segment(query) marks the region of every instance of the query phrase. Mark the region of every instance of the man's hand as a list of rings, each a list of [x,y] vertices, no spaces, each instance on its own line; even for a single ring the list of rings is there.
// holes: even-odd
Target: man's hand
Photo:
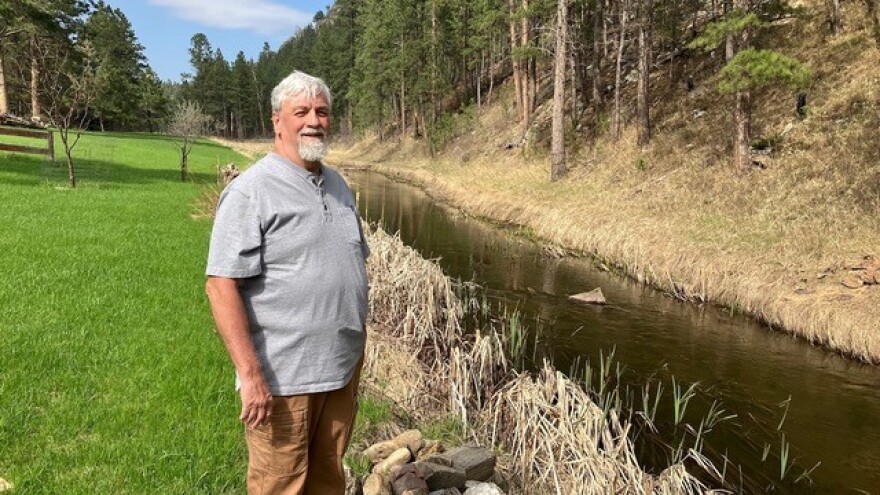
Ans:
[[[252,429],[267,423],[271,409],[272,401],[273,398],[267,385],[261,373],[258,372],[253,376],[248,377],[240,376],[241,386],[240,392],[242,404],[242,408],[240,416],[240,420],[246,425],[248,429]]]

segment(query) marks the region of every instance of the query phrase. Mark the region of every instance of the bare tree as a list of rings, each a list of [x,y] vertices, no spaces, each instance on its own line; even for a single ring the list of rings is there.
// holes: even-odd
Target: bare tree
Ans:
[[[35,47],[43,89],[47,104],[45,116],[51,126],[56,128],[63,144],[67,163],[69,184],[72,189],[76,187],[76,177],[72,152],[91,120],[90,110],[97,92],[96,76],[93,64],[93,50],[89,44],[75,45],[72,50],[48,41],[44,43],[36,43]]]
[[[560,179],[566,174],[564,131],[565,70],[566,66],[567,31],[567,0],[558,0],[557,11],[556,46],[554,57],[554,89],[552,119],[551,168],[551,180],[555,181]]]
[[[185,100],[176,105],[167,128],[167,133],[173,137],[181,156],[180,168],[182,181],[186,181],[188,177],[188,157],[198,138],[206,133],[211,120],[209,116],[205,115],[197,102]]]

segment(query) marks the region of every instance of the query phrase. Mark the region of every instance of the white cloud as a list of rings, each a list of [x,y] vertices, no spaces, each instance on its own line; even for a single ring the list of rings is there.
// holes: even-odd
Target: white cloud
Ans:
[[[207,26],[228,29],[239,29],[253,31],[265,35],[292,33],[296,27],[304,26],[312,21],[312,15],[271,1],[263,0],[251,0],[247,1],[235,0],[150,0],[150,4],[170,8],[178,17]]]

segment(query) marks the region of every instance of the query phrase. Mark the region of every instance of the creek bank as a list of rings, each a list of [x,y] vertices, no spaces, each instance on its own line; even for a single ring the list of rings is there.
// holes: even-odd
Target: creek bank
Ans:
[[[790,333],[835,352],[869,363],[880,363],[880,341],[875,334],[876,322],[880,320],[880,286],[853,280],[851,268],[865,259],[876,259],[870,254],[822,268],[789,265],[767,253],[758,254],[726,248],[708,249],[689,241],[649,216],[643,218],[630,214],[623,218],[607,213],[611,205],[599,205],[592,210],[563,201],[579,183],[549,184],[539,178],[535,166],[518,162],[493,163],[490,153],[465,165],[450,163],[450,158],[401,158],[386,150],[359,151],[359,145],[332,155],[331,163],[377,172],[391,179],[419,187],[435,200],[465,213],[501,226],[515,226],[557,251],[593,257],[599,264],[612,266],[627,276],[668,293],[679,299],[698,303],[711,302],[749,314],[772,328]],[[492,181],[511,169],[516,179]],[[563,196],[556,198],[553,187],[561,188]],[[488,177],[486,181],[474,180],[472,174]]]
[[[497,328],[485,328],[473,334],[465,333],[460,322],[465,312],[452,283],[435,262],[425,260],[414,250],[379,228],[365,228],[372,253],[367,266],[371,283],[369,336],[363,374],[365,385],[380,391],[420,423],[451,416],[459,422],[466,438],[481,446],[504,446],[496,467],[510,479],[510,493],[621,493],[626,492],[699,494],[710,490],[684,468],[685,461],[703,465],[709,461],[693,448],[682,459],[659,474],[648,473],[637,464],[630,420],[618,409],[604,410],[593,401],[589,391],[546,363],[539,372],[517,372],[506,354],[512,336]],[[377,465],[378,472],[391,472],[395,463],[406,462],[423,439],[397,437],[398,441],[367,450],[377,458],[388,456]],[[369,485],[388,488],[385,479],[377,481],[375,476]]]

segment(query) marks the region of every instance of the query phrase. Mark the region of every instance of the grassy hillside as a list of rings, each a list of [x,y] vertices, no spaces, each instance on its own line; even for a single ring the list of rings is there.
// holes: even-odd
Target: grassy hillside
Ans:
[[[844,34],[830,39],[819,6],[810,4],[804,16],[771,26],[763,42],[807,63],[814,72],[805,119],[796,117],[793,92],[775,88],[754,93],[754,138],[770,144],[771,150],[747,177],[738,177],[730,166],[733,134],[732,97],[719,94],[717,75],[721,63],[718,56],[694,55],[686,63],[695,83],[693,91],[672,82],[670,66],[658,65],[652,77],[651,109],[655,127],[654,140],[645,148],[637,147],[633,121],[616,143],[607,133],[607,115],[585,115],[581,131],[568,133],[570,175],[561,183],[549,183],[549,102],[544,103],[526,148],[505,149],[521,135],[508,84],[479,113],[472,106],[459,114],[452,128],[458,130],[438,158],[430,158],[423,143],[408,139],[383,141],[368,136],[334,157],[337,162],[363,162],[378,170],[420,184],[432,194],[477,215],[520,226],[538,237],[617,265],[627,273],[690,301],[713,301],[751,313],[774,326],[865,361],[880,362],[880,285],[850,289],[841,285],[867,257],[880,257],[880,78],[880,51],[869,35],[861,4],[845,4]],[[625,101],[633,102],[635,84],[626,87]]]
[[[80,186],[74,191],[66,187],[66,167],[31,156],[0,153],[0,196],[4,210],[0,222],[0,249],[3,253],[4,275],[0,285],[0,397],[0,477],[16,484],[15,493],[238,493],[242,491],[245,460],[230,367],[212,325],[203,290],[203,273],[210,223],[190,217],[201,183],[214,183],[216,164],[246,163],[240,155],[208,141],[197,145],[190,159],[194,182],[180,182],[177,154],[171,142],[161,136],[142,134],[86,134],[76,151]]]

